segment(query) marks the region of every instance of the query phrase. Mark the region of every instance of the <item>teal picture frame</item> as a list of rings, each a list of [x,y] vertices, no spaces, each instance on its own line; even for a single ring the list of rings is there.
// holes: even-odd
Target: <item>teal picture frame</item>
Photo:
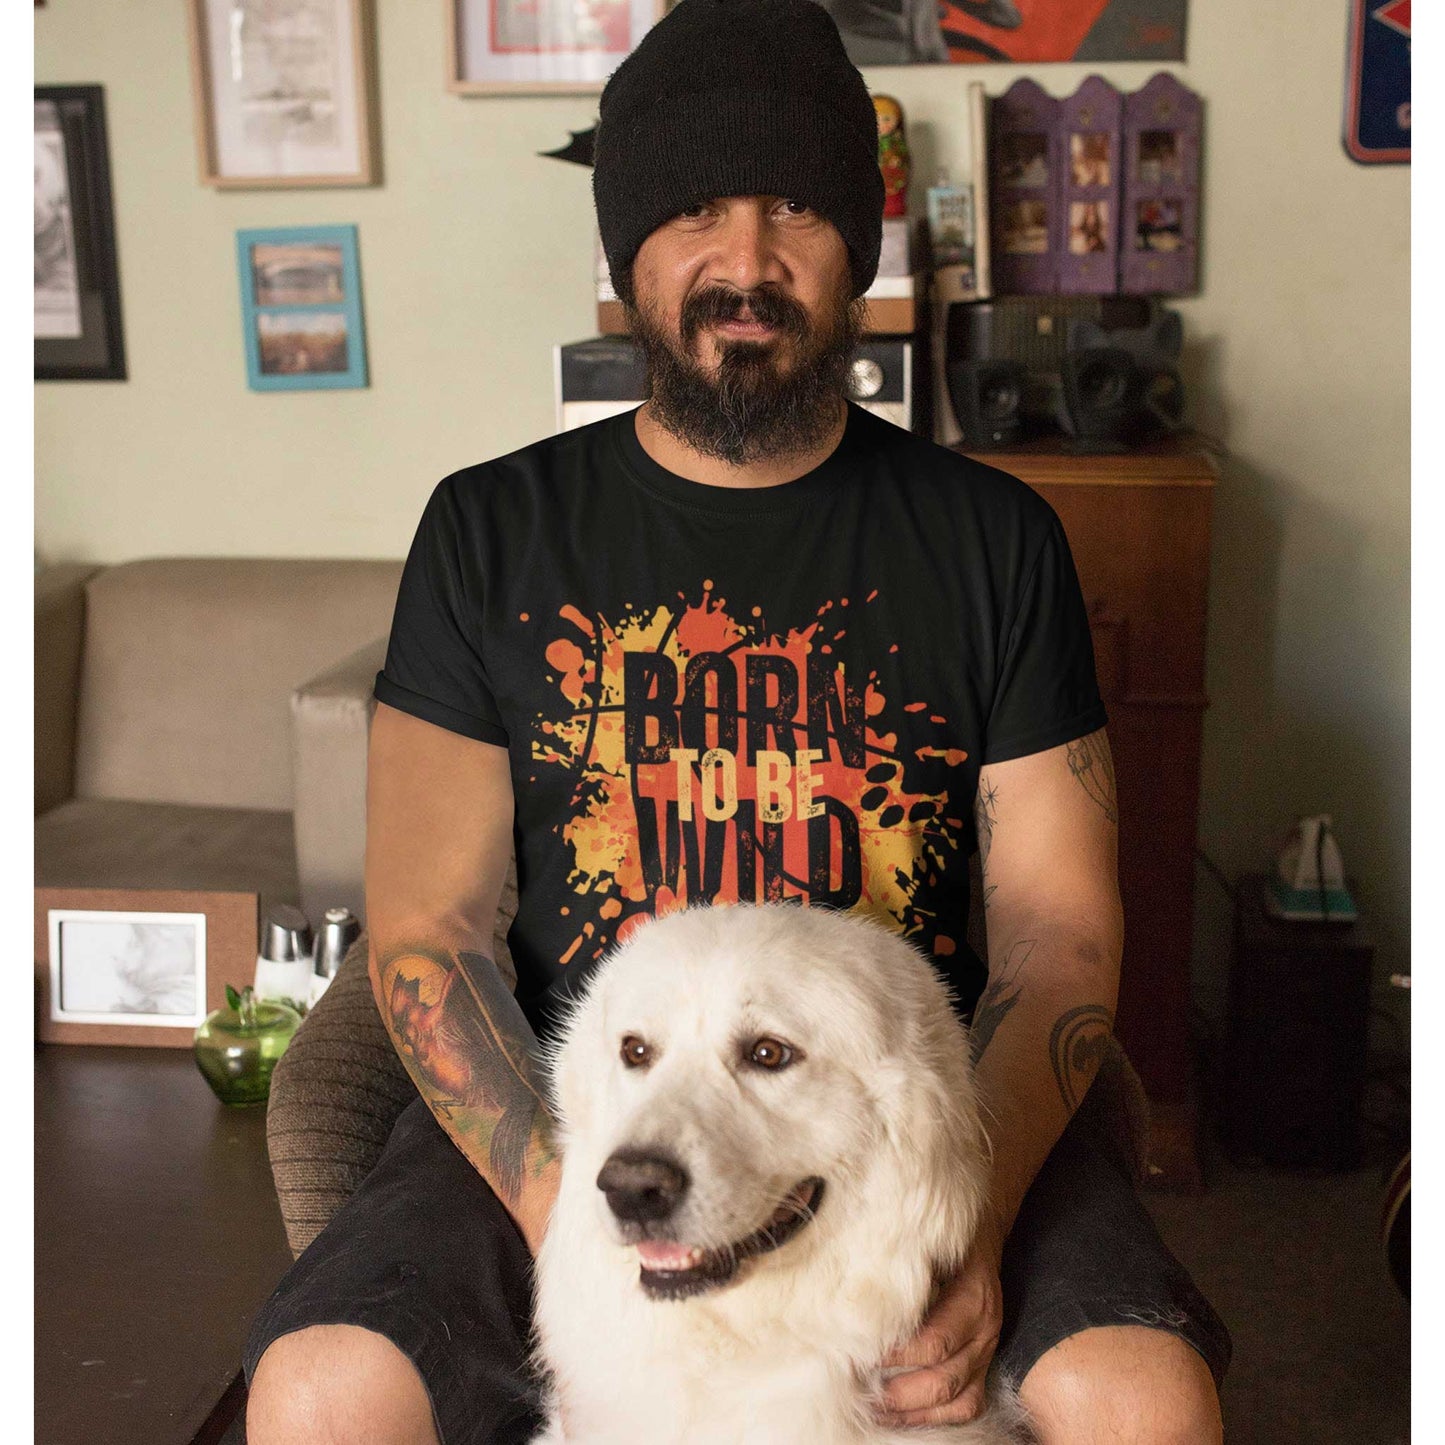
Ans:
[[[236,240],[248,385],[255,392],[366,388],[369,380],[359,264],[358,230],[355,224],[238,230]]]

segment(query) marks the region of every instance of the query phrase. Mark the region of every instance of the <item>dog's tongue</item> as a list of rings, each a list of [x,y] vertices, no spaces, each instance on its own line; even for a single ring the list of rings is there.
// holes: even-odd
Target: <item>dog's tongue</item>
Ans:
[[[642,1267],[655,1271],[684,1271],[701,1263],[702,1251],[694,1247],[667,1241],[645,1240],[636,1245]]]

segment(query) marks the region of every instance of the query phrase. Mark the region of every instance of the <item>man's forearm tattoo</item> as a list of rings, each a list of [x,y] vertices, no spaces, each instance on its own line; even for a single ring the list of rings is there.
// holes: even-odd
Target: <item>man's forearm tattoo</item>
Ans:
[[[1112,1030],[1113,1016],[1109,1010],[1097,1004],[1085,1004],[1069,1009],[1059,1017],[1051,1032],[1050,1055],[1061,1096],[1071,1114],[1082,1100],[1104,1056]]]
[[[476,1167],[484,1158],[489,1168],[488,1180],[507,1205],[516,1206],[529,1168],[534,1179],[556,1156],[551,1119],[535,1054],[536,1037],[492,959],[481,953],[422,945],[396,949],[380,960],[382,1012],[400,1057],[433,1111],[451,1125]]]
[[[1067,748],[1067,756],[1071,773],[1112,823],[1118,823],[1115,770],[1105,729],[1100,729],[1086,737],[1070,742]]]
[[[1011,946],[1006,956],[992,975],[974,1010],[970,1032],[971,1058],[976,1065],[1003,1020],[1018,1002],[1022,992],[1021,971],[1035,945],[1035,940],[1021,940]]]

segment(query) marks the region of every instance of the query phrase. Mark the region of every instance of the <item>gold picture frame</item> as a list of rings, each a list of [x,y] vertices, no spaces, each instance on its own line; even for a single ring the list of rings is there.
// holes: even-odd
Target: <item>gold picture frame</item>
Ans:
[[[577,31],[570,31],[573,44],[552,46],[501,43],[507,17],[514,14],[541,28],[548,0],[443,0],[446,30],[446,82],[448,91],[461,95],[502,95],[599,94],[609,75],[645,34],[674,4],[676,0],[590,0],[595,31],[607,40],[591,49],[576,43]],[[557,6],[557,16],[568,25],[582,25],[588,12],[575,0],[549,0]]]
[[[375,27],[372,0],[303,0],[301,26],[269,29],[260,13],[248,31],[244,5],[234,0],[187,0],[195,121],[201,182],[221,190],[365,186],[378,183],[377,137],[379,132],[374,76]],[[277,65],[284,46],[286,63],[284,76]]]
[[[227,983],[239,988],[253,981],[257,957],[259,898],[256,892],[39,887],[35,889],[35,944],[36,1034],[41,1042],[191,1048],[195,1029],[208,1013],[225,1005]]]

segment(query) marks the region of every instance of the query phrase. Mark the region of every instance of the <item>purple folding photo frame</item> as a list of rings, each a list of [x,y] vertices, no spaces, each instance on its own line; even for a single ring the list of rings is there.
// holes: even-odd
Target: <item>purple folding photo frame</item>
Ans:
[[[1123,190],[1121,171],[1123,98],[1117,89],[1097,75],[1090,75],[1072,96],[1059,103],[1060,195],[1059,208],[1065,239],[1059,255],[1058,289],[1065,294],[1108,294],[1118,290],[1119,258],[1119,205]]]
[[[1059,103],[1031,79],[1019,79],[991,103],[989,152],[992,267],[995,294],[1046,294],[1058,290],[1058,262],[1064,239],[1059,180],[1063,160],[1058,123]]]
[[[1134,295],[1189,294],[1198,290],[1198,224],[1202,106],[1200,96],[1163,71],[1138,91],[1124,98],[1125,191],[1119,230],[1121,292]]]

